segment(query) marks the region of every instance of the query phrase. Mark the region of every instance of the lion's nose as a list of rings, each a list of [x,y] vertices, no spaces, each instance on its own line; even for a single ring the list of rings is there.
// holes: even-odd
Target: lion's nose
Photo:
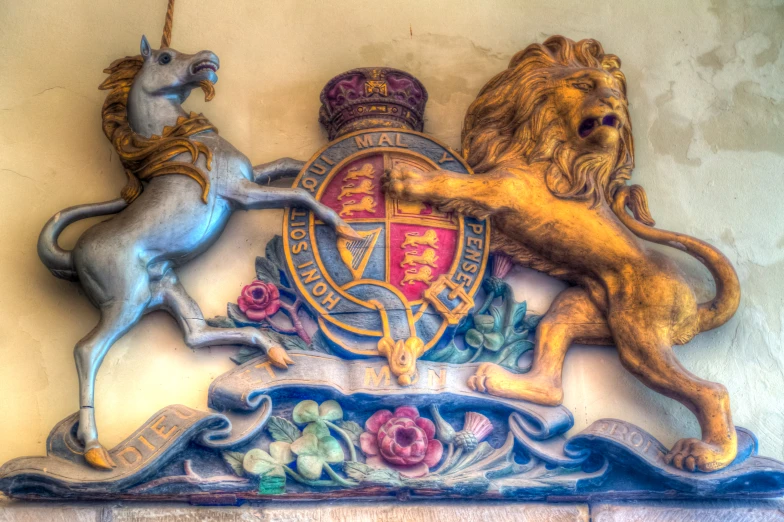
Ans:
[[[606,105],[614,111],[617,111],[620,107],[620,102],[619,98],[615,93],[611,92],[606,92],[608,93],[603,93],[600,97],[600,102]]]

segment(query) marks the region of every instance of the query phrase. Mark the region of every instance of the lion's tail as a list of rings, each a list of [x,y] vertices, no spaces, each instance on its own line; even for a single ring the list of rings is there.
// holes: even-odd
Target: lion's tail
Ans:
[[[37,249],[40,258],[43,263],[56,277],[72,281],[77,281],[78,277],[73,265],[71,251],[62,249],[58,244],[58,237],[67,226],[79,220],[92,217],[117,213],[124,209],[128,204],[124,199],[119,198],[106,202],[81,205],[67,208],[57,213],[46,223],[39,236]]]
[[[654,223],[647,209],[647,199],[643,188],[637,185],[623,187],[619,190],[613,202],[613,210],[623,224],[639,237],[645,240],[679,249],[688,253],[706,266],[713,276],[716,287],[716,293],[713,299],[699,305],[699,321],[700,331],[706,331],[720,326],[729,320],[738,308],[740,297],[740,284],[736,273],[729,260],[720,252],[709,244],[687,235],[653,228]],[[626,212],[627,205],[632,209],[635,218]]]

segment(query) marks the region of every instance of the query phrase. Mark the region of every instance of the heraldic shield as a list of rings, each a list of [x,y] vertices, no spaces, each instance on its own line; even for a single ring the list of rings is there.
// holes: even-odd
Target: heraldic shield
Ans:
[[[284,223],[284,243],[290,276],[317,315],[320,328],[335,351],[348,358],[379,356],[379,343],[385,338],[404,342],[414,338],[421,340],[425,351],[449,341],[458,323],[474,305],[473,297],[482,281],[488,254],[489,228],[486,222],[452,213],[444,213],[426,203],[406,202],[387,197],[382,189],[384,173],[403,164],[411,168],[427,171],[446,165],[457,172],[470,173],[470,169],[460,156],[427,135],[405,129],[383,128],[352,132],[332,142],[309,161],[296,180],[295,185],[308,191],[320,202],[335,210],[359,235],[360,239],[339,238],[332,228],[317,219],[310,211],[294,208],[288,209]]]
[[[429,350],[450,342],[459,323],[474,306],[474,295],[482,282],[489,252],[489,226],[485,221],[452,213],[445,213],[427,203],[404,201],[388,197],[383,188],[386,173],[400,166],[426,172],[444,167],[460,173],[472,173],[470,168],[460,155],[421,131],[427,94],[423,84],[406,72],[387,68],[354,69],[331,79],[322,91],[320,121],[327,128],[331,142],[308,161],[293,184],[333,210],[353,228],[358,238],[338,237],[334,229],[316,218],[309,209],[289,208],[284,219],[284,245],[288,272],[296,287],[314,312],[321,332],[333,353],[352,359],[384,355],[401,385],[408,385],[417,377],[416,360]]]

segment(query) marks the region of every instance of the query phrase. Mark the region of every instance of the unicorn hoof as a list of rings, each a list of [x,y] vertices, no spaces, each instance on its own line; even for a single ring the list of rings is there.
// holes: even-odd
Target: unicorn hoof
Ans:
[[[336,231],[338,235],[344,238],[354,240],[359,240],[363,239],[354,229],[347,225],[340,225],[336,227]]]
[[[277,367],[283,369],[287,369],[289,364],[294,364],[294,362],[284,349],[278,346],[274,346],[268,350],[267,356],[272,364]]]
[[[90,466],[96,469],[109,471],[116,467],[116,465],[110,456],[107,450],[106,451],[100,444],[99,446],[86,451],[84,455],[85,459]]]

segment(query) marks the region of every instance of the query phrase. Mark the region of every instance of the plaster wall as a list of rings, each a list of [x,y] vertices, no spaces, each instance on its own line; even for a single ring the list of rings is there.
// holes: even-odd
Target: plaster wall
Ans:
[[[382,65],[406,69],[423,81],[430,93],[425,130],[457,149],[463,113],[483,84],[517,51],[552,34],[601,40],[607,51],[621,55],[627,77],[637,156],[636,182],[646,187],[658,226],[703,238],[722,249],[738,269],[744,293],[739,312],[728,324],[675,349],[684,365],[699,376],[724,383],[729,388],[735,421],[759,434],[762,454],[784,459],[784,207],[781,188],[784,171],[784,2],[777,0],[664,0],[650,1],[590,0],[525,1],[401,0],[381,4],[329,1],[180,0],[176,10],[173,47],[190,53],[208,47],[222,58],[216,99],[207,105],[195,94],[185,107],[207,114],[225,136],[256,164],[286,155],[306,159],[327,141],[317,121],[319,90],[329,78],[352,67]],[[165,0],[112,1],[108,0],[0,0],[0,327],[0,462],[22,455],[43,454],[46,435],[57,421],[79,409],[72,346],[94,326],[99,316],[75,284],[53,278],[36,257],[36,238],[45,220],[65,206],[116,198],[124,182],[123,169],[100,127],[102,69],[118,57],[137,53],[142,32],[156,45],[165,9]],[[233,366],[229,346],[192,351],[184,345],[171,317],[155,312],[114,346],[98,375],[96,404],[103,443],[114,446],[160,407],[177,402],[203,409],[210,380]],[[648,390],[622,369],[614,349],[577,347],[568,354],[565,372],[565,404],[575,413],[577,431],[600,417],[617,417],[636,423],[669,444],[681,436],[699,436],[699,428],[687,409]],[[179,271],[185,285],[208,316],[220,314],[254,276],[253,261],[280,226],[280,212],[237,213],[215,248]],[[514,272],[517,296],[542,313],[561,285],[532,271]],[[701,298],[710,298],[713,286],[708,272],[692,260],[673,251]],[[65,232],[62,242],[67,248],[91,222],[80,222]]]

